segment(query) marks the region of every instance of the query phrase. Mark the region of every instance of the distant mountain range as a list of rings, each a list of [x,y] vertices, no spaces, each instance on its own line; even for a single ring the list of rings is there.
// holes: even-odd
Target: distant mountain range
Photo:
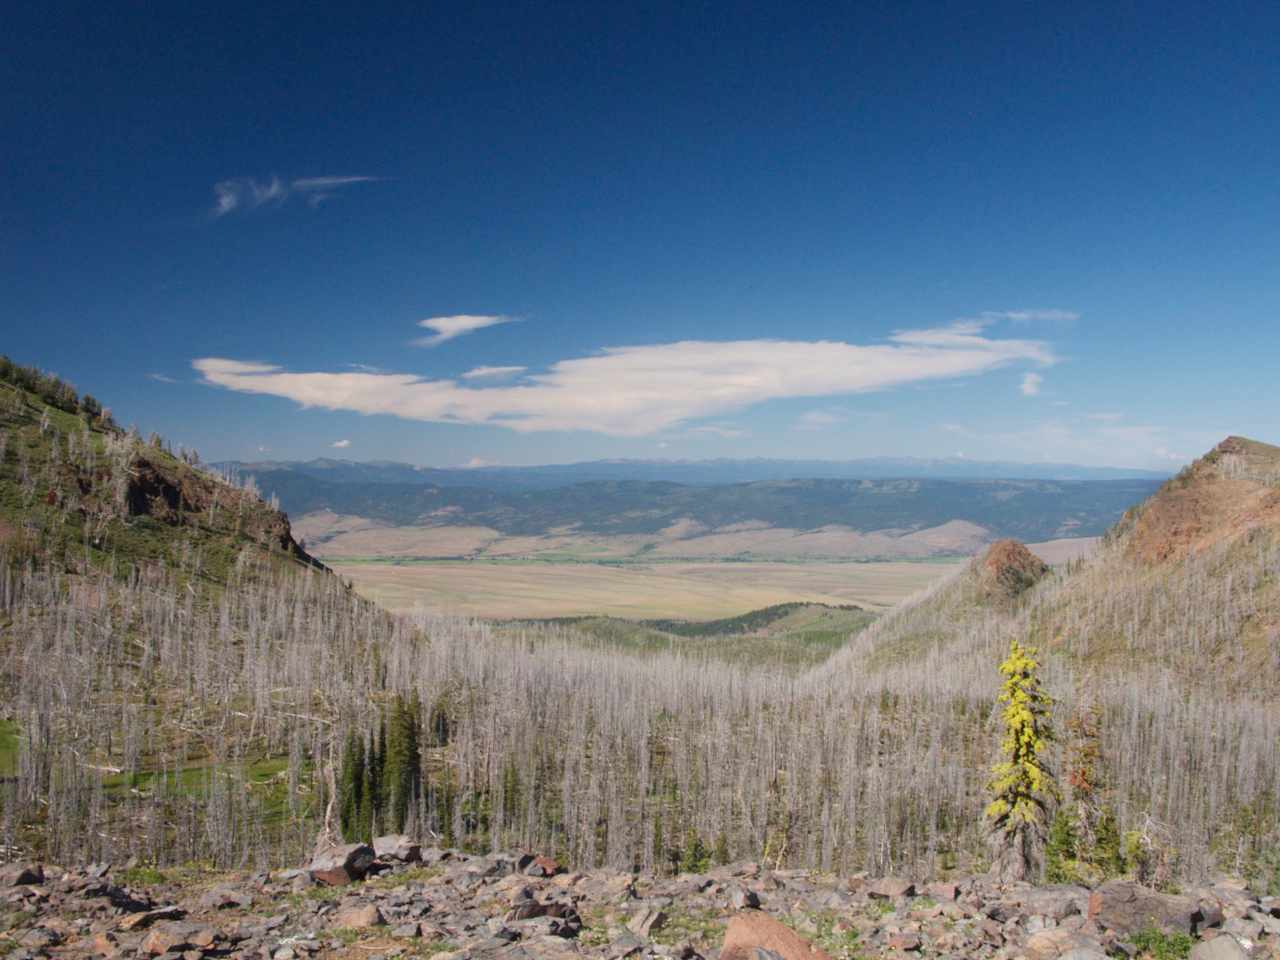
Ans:
[[[1032,541],[1058,537],[1099,535],[1128,508],[1152,493],[1160,484],[1150,479],[1100,480],[805,479],[702,486],[650,481],[586,481],[554,489],[498,489],[420,484],[323,481],[301,471],[279,470],[253,474],[264,496],[274,496],[294,519],[322,511],[368,519],[395,526],[480,526],[506,535],[539,536],[560,530],[612,535],[657,533],[676,524],[695,525],[699,532],[721,530],[745,523],[796,530],[809,530],[836,525],[859,531],[893,531],[899,535],[960,520],[981,526],[996,536],[1013,536]]]
[[[261,484],[268,475],[291,474],[336,483],[431,485],[443,487],[475,487],[491,489],[547,489],[594,481],[632,481],[671,482],[697,486],[800,479],[954,479],[977,480],[1012,479],[1093,481],[1134,479],[1164,481],[1172,472],[1066,464],[968,460],[963,458],[912,458],[878,457],[849,460],[726,459],[696,460],[656,460],[626,459],[532,466],[491,466],[472,468],[423,467],[391,461],[357,461],[323,458],[306,461],[228,461],[213,465],[220,470],[257,477]]]

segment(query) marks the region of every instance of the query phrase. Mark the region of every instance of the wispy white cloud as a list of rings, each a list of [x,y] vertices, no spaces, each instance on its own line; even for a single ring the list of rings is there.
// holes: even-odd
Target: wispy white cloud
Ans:
[[[180,382],[174,378],[158,373],[149,373],[145,376],[155,381],[166,384],[175,384]]]
[[[1020,385],[1020,390],[1023,395],[1028,397],[1037,396],[1040,392],[1041,387],[1043,383],[1043,376],[1034,372],[1028,372],[1023,375]]]
[[[751,435],[749,430],[730,424],[704,424],[688,428],[688,433],[695,434],[706,434],[728,439],[745,437]]]
[[[1049,322],[1073,322],[1079,320],[1081,315],[1075,311],[1060,309],[1020,309],[1022,310],[984,311],[979,315],[980,319],[989,322],[1006,321],[1016,323]]]
[[[331,445],[332,448],[341,449],[345,449],[351,446],[351,439],[341,439],[333,442]]]
[[[723,342],[695,341],[607,348],[589,357],[562,360],[511,385],[475,386],[455,379],[428,379],[405,373],[291,372],[281,366],[210,357],[192,361],[206,383],[237,391],[289,398],[305,406],[394,416],[419,421],[495,425],[521,432],[582,430],[620,436],[648,435],[683,424],[729,415],[768,400],[856,395],[919,382],[971,377],[1019,363],[1050,365],[1057,361],[1051,347],[1042,341],[988,337],[978,330],[955,326],[928,331],[900,331],[883,342],[865,345],[831,341],[748,340]],[[458,329],[445,324],[437,333]]]
[[[849,417],[848,412],[838,408],[819,408],[806,411],[797,418],[796,429],[807,431],[819,431],[848,422]]]
[[[287,181],[273,175],[270,179],[260,181],[255,178],[233,178],[217,182],[213,187],[215,198],[213,217],[222,217],[235,211],[253,209],[269,204],[281,204],[293,196],[305,197],[310,205],[315,206],[334,195],[344,187],[360,183],[376,182],[381,178],[369,176],[330,176],[299,178]]]
[[[1116,412],[1087,413],[1087,419],[1102,422],[1115,422],[1123,419],[1123,414]]]
[[[524,372],[527,368],[523,366],[480,366],[467,371],[461,375],[461,379],[467,380],[482,379],[501,379],[517,375]]]
[[[482,329],[511,322],[516,318],[500,315],[452,315],[428,318],[418,322],[418,326],[433,331],[432,336],[418,338],[412,341],[415,346],[433,347],[445,342]],[[495,368],[476,368],[480,369],[497,369]]]
[[[497,461],[489,460],[478,456],[472,457],[467,461],[461,465],[463,469],[475,469],[495,466],[499,465]]]

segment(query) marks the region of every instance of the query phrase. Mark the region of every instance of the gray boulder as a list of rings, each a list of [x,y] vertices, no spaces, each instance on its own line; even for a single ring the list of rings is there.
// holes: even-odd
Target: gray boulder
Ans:
[[[421,861],[421,846],[406,835],[402,834],[395,834],[375,838],[373,842],[373,848],[378,859],[403,863],[415,863]]]

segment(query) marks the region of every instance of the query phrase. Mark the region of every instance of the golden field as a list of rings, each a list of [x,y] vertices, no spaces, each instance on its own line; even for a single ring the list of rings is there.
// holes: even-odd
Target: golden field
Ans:
[[[327,561],[336,572],[352,581],[359,593],[394,611],[411,611],[421,608],[437,613],[498,619],[601,615],[629,618],[663,618],[709,619],[732,616],[782,602],[797,601],[860,605],[874,610],[887,608],[955,569],[957,561],[836,563],[684,562],[621,565],[576,563],[467,561],[404,563]]]

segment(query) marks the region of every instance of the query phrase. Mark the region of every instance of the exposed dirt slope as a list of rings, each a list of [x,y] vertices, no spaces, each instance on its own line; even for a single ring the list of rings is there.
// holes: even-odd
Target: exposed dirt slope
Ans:
[[[1117,526],[1117,533],[1125,539],[1125,553],[1142,564],[1153,565],[1181,559],[1238,537],[1258,527],[1280,532],[1280,448],[1232,435],[1164,485],[1150,499],[1127,515]]]

